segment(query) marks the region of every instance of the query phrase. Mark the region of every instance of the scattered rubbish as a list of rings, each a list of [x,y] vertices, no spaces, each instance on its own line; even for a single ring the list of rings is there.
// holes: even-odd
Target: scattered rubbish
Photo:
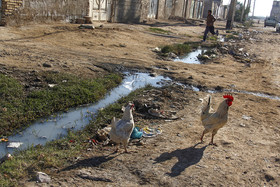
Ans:
[[[152,128],[146,127],[140,130],[143,132],[143,137],[147,138],[154,137],[155,137],[163,132],[162,131],[160,128]]]
[[[166,119],[175,120],[179,118],[175,115],[176,113],[176,111],[160,110],[151,108],[151,109],[148,110],[148,113],[153,116],[156,117]]]
[[[54,114],[53,116],[36,120],[32,125],[24,130],[20,133],[7,137],[11,142],[20,142],[24,143],[19,147],[20,151],[25,149],[32,145],[35,146],[39,144],[44,145],[49,141],[66,136],[68,133],[69,129],[75,131],[85,127],[89,122],[92,118],[92,115],[88,115],[87,111],[97,114],[100,108],[105,107],[113,103],[119,99],[129,94],[132,91],[144,87],[149,84],[155,87],[159,87],[170,84],[171,79],[160,75],[155,77],[151,77],[148,73],[134,73],[124,72],[124,78],[122,83],[117,87],[111,90],[111,92],[106,95],[104,99],[101,100],[94,104],[86,105],[76,108],[69,109],[67,112]],[[0,158],[4,157],[8,153],[12,153],[18,149],[6,149],[6,142],[0,142]],[[127,88],[125,86],[127,82],[134,83]],[[40,138],[44,136],[47,138]],[[55,121],[52,119],[56,119]]]
[[[1,137],[0,142],[8,142],[8,138],[2,138]]]
[[[56,86],[58,84],[48,84],[48,87],[52,88]]]
[[[242,118],[246,120],[250,120],[252,118],[249,116],[243,115]]]
[[[86,25],[82,24],[77,28],[82,29],[93,29],[91,30],[95,29],[95,27],[91,25]]]
[[[20,142],[9,142],[7,146],[7,148],[18,148],[24,143]]]
[[[100,141],[106,141],[107,140],[109,136],[109,132],[111,131],[111,127],[106,127],[102,129],[99,129],[97,132],[97,139]]]
[[[36,177],[38,182],[41,183],[50,183],[51,182],[51,178],[45,173],[41,172],[37,172]]]
[[[210,60],[211,58],[207,55],[198,55],[198,57],[197,58],[201,60]]]
[[[133,130],[130,138],[135,139],[140,139],[142,137],[143,133],[143,132],[140,131],[139,127],[135,127]]]

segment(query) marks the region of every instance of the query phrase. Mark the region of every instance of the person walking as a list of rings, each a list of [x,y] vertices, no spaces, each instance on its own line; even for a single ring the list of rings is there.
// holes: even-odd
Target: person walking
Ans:
[[[214,35],[217,34],[218,36],[218,30],[215,34],[214,27],[214,23],[216,20],[212,14],[212,11],[210,10],[208,10],[208,14],[206,24],[206,28],[204,34],[203,41],[206,41],[206,38],[209,31]]]

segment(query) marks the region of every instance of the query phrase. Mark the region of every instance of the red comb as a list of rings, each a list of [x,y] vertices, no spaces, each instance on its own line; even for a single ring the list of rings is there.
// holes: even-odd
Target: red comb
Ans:
[[[232,101],[234,100],[234,99],[232,95],[227,94],[227,95],[222,96],[225,98],[227,98]]]

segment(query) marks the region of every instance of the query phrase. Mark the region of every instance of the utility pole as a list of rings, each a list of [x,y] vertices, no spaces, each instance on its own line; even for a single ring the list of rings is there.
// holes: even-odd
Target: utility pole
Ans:
[[[246,0],[244,0],[244,5],[243,3],[242,11],[241,15],[240,22],[243,22],[244,13],[246,4]]]
[[[226,29],[228,30],[232,29],[233,24],[234,20],[235,11],[236,5],[237,0],[231,0],[230,7],[227,18]]]
[[[256,0],[254,0],[253,10],[252,17],[254,17],[255,8]]]

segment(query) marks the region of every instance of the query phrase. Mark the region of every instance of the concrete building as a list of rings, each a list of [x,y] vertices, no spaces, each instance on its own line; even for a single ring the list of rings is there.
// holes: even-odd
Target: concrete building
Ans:
[[[202,18],[205,8],[205,0],[59,0],[61,1],[53,0],[0,0],[1,10],[0,15],[2,19],[2,23],[4,24],[7,17],[15,13],[22,15],[21,19],[25,19],[29,18],[32,19],[45,18],[50,19],[71,21],[72,20],[87,20],[87,22],[92,21],[105,21],[130,23],[137,23],[152,19],[167,19],[175,17],[186,18]],[[210,0],[215,2],[222,0]],[[214,8],[216,8],[216,4],[214,2]]]
[[[223,4],[223,0],[204,0],[204,7],[203,18],[206,18],[208,14],[208,10],[212,10],[212,14],[215,18],[226,19],[227,14],[228,6],[224,6]]]
[[[270,15],[270,17],[275,18],[278,20],[280,20],[280,1],[274,0]]]

